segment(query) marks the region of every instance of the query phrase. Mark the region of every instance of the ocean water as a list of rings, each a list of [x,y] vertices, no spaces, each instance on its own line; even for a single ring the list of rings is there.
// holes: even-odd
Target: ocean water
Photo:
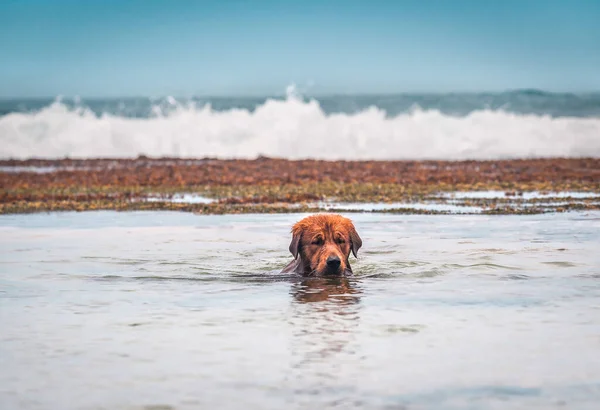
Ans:
[[[521,90],[499,93],[408,94],[357,96],[303,96],[293,87],[289,87],[285,96],[254,98],[173,98],[86,99],[74,98],[0,101],[0,158],[133,157],[140,155],[189,157],[252,158],[261,155],[288,158],[349,159],[490,159],[558,156],[563,157],[600,156],[600,93],[574,94],[547,93],[535,90]]]
[[[304,204],[326,211],[337,212],[347,211],[358,212],[389,212],[404,213],[397,210],[419,210],[452,214],[475,214],[487,211],[493,202],[495,210],[499,208],[509,211],[518,212],[534,208],[540,212],[556,212],[557,207],[569,208],[578,205],[600,205],[600,193],[567,191],[557,192],[525,192],[518,196],[507,196],[505,191],[461,191],[459,192],[442,193],[435,195],[431,195],[416,202],[412,201],[400,202],[340,202],[333,199],[322,201],[305,202]],[[215,202],[216,199],[193,193],[181,193],[168,197],[160,195],[150,196],[142,200],[151,202],[166,201],[176,203],[196,204],[201,203],[207,204]],[[302,205],[300,204],[287,204],[291,207]],[[502,202],[494,202],[494,200],[502,200]]]
[[[597,409],[600,398],[600,212],[515,216],[443,216],[351,214],[363,242],[358,259],[350,258],[356,275],[348,279],[302,279],[277,273],[292,258],[288,251],[290,225],[303,215],[233,215],[205,216],[172,212],[90,212],[0,215],[0,409],[147,409],[354,409]]]

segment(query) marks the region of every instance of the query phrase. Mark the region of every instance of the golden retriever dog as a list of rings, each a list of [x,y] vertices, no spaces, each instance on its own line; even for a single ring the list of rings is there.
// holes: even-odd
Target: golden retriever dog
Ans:
[[[357,232],[351,220],[342,216],[334,214],[317,214],[306,217],[295,224],[292,229],[292,239],[289,249],[294,258],[282,271],[282,273],[296,273],[306,276],[318,276],[335,275],[340,276],[351,275],[352,271],[348,259],[351,251],[356,258],[358,251],[362,245],[362,241]]]

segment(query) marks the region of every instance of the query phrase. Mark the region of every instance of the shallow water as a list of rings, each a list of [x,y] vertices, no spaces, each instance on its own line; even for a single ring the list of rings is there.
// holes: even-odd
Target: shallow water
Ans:
[[[92,212],[0,216],[0,409],[178,409],[219,408],[270,409],[325,408],[414,409],[597,409],[600,391],[600,212],[524,216],[351,214],[364,243],[357,260],[351,259],[356,276],[347,280],[305,280],[276,274],[288,260],[289,227],[301,215],[247,215],[201,216],[185,213],[149,212]]]
[[[308,202],[304,204],[285,204],[291,208],[307,205],[325,211],[352,211],[375,212],[403,210],[405,214],[406,210],[425,211],[431,211],[437,213],[460,214],[477,214],[489,209],[491,205],[498,205],[507,211],[522,212],[532,207],[545,212],[555,212],[557,207],[569,207],[577,205],[585,205],[596,206],[600,205],[600,193],[571,191],[557,192],[522,192],[518,195],[508,195],[503,191],[457,191],[455,192],[442,192],[430,195],[427,199],[418,198],[420,202],[342,202],[334,200]],[[200,203],[205,204],[216,202],[216,200],[196,193],[179,193],[171,196],[159,195],[151,195],[140,200],[151,202],[167,201],[165,202],[196,204]]]
[[[442,194],[442,197],[456,199],[488,199],[511,198],[528,200],[533,199],[543,199],[564,198],[587,199],[596,199],[600,198],[600,193],[594,192],[561,191],[555,192],[540,192],[536,191],[526,192],[520,192],[519,195],[507,195],[505,191],[490,190],[488,191],[462,191],[446,193]]]

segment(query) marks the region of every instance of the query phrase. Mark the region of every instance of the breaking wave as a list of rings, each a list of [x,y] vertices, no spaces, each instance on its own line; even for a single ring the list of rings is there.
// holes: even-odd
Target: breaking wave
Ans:
[[[545,157],[600,157],[600,118],[554,117],[548,115],[520,114],[488,109],[476,110],[462,116],[447,115],[436,109],[423,110],[418,107],[391,117],[383,109],[373,106],[354,113],[326,113],[316,99],[306,100],[289,91],[286,100],[268,99],[251,110],[234,108],[225,110],[215,110],[208,104],[200,106],[179,104],[174,99],[169,100],[173,106],[167,112],[157,108],[153,116],[142,118],[129,117],[111,113],[97,114],[85,107],[70,107],[58,100],[35,112],[13,112],[0,117],[0,157],[5,158],[61,158],[134,157],[141,155],[156,157],[191,157],[254,158],[260,155],[293,159],[309,158],[322,159],[491,159]]]

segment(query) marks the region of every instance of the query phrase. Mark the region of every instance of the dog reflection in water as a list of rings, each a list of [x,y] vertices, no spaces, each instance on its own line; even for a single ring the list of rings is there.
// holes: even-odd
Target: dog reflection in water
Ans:
[[[307,303],[331,301],[332,305],[350,305],[359,303],[360,290],[345,277],[333,277],[329,278],[306,278],[294,284],[292,288],[292,294],[296,302],[301,303]],[[329,309],[338,310],[338,314],[344,314],[344,309],[334,309],[329,303],[326,308]]]
[[[326,384],[354,368],[351,364],[362,359],[355,356],[352,346],[360,321],[361,303],[361,288],[359,282],[343,277],[316,277],[312,278],[303,278],[292,284],[291,292],[292,304],[288,319],[292,332],[290,351],[292,355],[292,369],[288,378],[295,383],[301,382],[306,379],[312,383],[322,380]]]

